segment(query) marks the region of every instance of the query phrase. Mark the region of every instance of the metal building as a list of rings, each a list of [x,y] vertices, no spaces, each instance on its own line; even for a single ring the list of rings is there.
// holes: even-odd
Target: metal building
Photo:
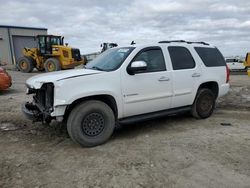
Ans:
[[[10,64],[15,64],[17,59],[21,56],[22,56],[22,49],[25,47],[31,48],[32,47],[37,47],[36,42],[34,39],[35,36],[41,34],[47,34],[47,28],[42,28],[26,27],[14,26],[0,25],[0,62]]]

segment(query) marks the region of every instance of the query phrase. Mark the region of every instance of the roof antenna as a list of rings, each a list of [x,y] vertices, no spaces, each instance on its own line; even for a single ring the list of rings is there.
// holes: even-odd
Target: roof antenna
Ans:
[[[135,45],[136,44],[133,40],[131,43],[131,45]]]

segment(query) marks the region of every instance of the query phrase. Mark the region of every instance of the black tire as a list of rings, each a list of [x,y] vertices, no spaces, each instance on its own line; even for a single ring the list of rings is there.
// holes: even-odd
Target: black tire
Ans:
[[[32,72],[34,68],[35,64],[35,62],[33,58],[24,56],[25,57],[20,57],[17,61],[17,66],[18,70],[22,71],[20,72],[28,73]]]
[[[59,60],[55,58],[49,58],[45,61],[44,66],[44,68],[46,72],[50,72],[57,71],[61,70],[61,66]]]
[[[215,96],[213,92],[209,89],[205,88],[201,89],[199,89],[196,96],[195,100],[192,106],[192,110],[191,112],[193,117],[194,117],[198,119],[203,119],[207,118],[211,116],[214,110],[215,106]]]
[[[74,142],[79,144],[85,147],[91,147],[99,145],[105,143],[109,139],[113,132],[115,127],[115,119],[114,114],[111,108],[106,104],[100,101],[92,100],[86,101],[81,103],[74,108],[70,113],[67,122],[67,127],[68,133],[71,138]]]

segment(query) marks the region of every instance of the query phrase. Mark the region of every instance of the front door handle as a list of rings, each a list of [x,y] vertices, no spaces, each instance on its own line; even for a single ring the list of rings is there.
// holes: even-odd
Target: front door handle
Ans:
[[[170,78],[163,76],[159,78],[158,81],[169,81],[170,79]]]
[[[192,74],[192,77],[200,77],[202,75],[199,73],[196,73]]]

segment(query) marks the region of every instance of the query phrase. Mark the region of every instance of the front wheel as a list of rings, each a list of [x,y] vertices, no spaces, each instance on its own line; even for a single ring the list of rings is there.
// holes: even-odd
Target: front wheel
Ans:
[[[46,60],[44,64],[44,68],[46,72],[50,72],[57,71],[61,70],[61,66],[59,60],[55,58],[50,58]]]
[[[215,96],[213,92],[209,89],[205,88],[203,89],[199,89],[196,96],[195,100],[192,106],[192,110],[191,112],[194,117],[198,119],[204,119],[210,117],[214,110],[215,106]]]
[[[78,105],[71,111],[67,121],[67,128],[69,135],[73,141],[85,147],[90,147],[99,145],[105,143],[109,139],[113,132],[115,127],[115,119],[114,114],[111,108],[106,104],[100,101],[92,100],[83,102]]]

